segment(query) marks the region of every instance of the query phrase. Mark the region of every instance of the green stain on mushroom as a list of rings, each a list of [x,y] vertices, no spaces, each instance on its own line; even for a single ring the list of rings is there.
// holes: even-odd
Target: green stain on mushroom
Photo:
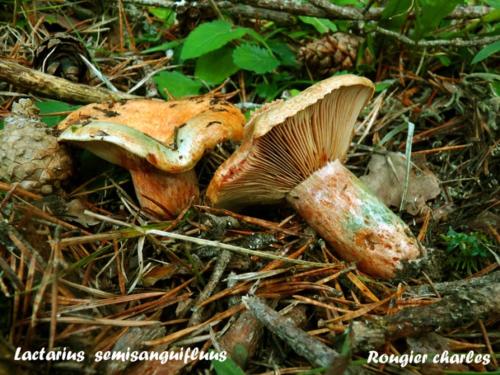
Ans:
[[[359,230],[369,228],[375,228],[383,224],[393,226],[405,226],[404,222],[373,194],[365,184],[355,176],[351,176],[352,187],[355,191],[354,195],[359,199],[360,204],[351,208],[346,214],[345,227],[354,236]]]

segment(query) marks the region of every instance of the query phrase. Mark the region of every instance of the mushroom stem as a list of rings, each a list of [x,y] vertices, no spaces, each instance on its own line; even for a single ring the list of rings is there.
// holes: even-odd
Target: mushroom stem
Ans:
[[[160,215],[163,217],[173,218],[189,205],[192,200],[198,199],[199,193],[197,178],[194,170],[176,174],[172,174],[153,168],[137,168],[130,171],[134,187],[141,206],[146,210]]]
[[[406,224],[377,198],[361,181],[337,160],[327,164],[312,174],[304,181],[293,189],[287,196],[287,200],[317,233],[331,244],[344,259],[357,262],[358,268],[371,275],[388,279],[394,277],[397,270],[402,267],[401,261],[417,258],[420,254],[419,245]]]

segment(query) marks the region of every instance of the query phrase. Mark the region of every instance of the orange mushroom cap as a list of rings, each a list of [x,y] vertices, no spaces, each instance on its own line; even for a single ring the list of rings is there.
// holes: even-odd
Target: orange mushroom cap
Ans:
[[[167,102],[158,100],[136,99],[107,104],[90,104],[75,111],[59,124],[58,129],[63,131],[58,140],[77,143],[113,163],[129,168],[132,161],[142,159],[158,169],[171,173],[181,173],[193,168],[206,151],[227,140],[240,141],[243,135],[243,125],[245,120],[240,110],[229,103],[211,96],[202,96],[184,100]],[[121,150],[110,151],[113,145]]]
[[[59,141],[70,142],[88,150],[108,161],[129,169],[141,204],[158,213],[167,211],[172,215],[183,209],[193,195],[197,197],[199,193],[195,174],[192,170],[205,153],[220,143],[227,140],[240,141],[243,135],[243,125],[245,120],[240,110],[229,103],[216,97],[207,95],[183,100],[166,102],[158,100],[136,99],[107,104],[90,104],[70,114],[58,127],[62,132],[59,137]]]

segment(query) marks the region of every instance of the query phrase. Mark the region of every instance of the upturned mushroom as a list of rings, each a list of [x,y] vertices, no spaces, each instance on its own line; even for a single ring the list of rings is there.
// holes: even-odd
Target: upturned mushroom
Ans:
[[[239,149],[219,167],[209,185],[207,192],[208,199],[213,205],[228,208],[236,208],[251,204],[273,204],[286,200],[344,259],[357,262],[358,267],[366,273],[383,278],[392,278],[402,265],[402,261],[417,258],[420,253],[419,246],[406,224],[371,193],[358,178],[340,163],[347,154],[356,120],[361,110],[372,96],[374,89],[373,83],[368,79],[352,75],[340,75],[321,81],[286,101],[272,103],[254,115],[246,126],[244,139]]]
[[[86,149],[106,160],[129,170],[139,202],[144,209],[163,216],[172,217],[184,209],[193,198],[198,199],[199,191],[196,173],[193,169],[200,158],[209,150],[218,144],[227,140],[240,141],[243,135],[243,127],[245,120],[240,110],[222,99],[212,96],[201,96],[184,100],[167,102],[158,100],[138,99],[106,104],[90,104],[70,114],[58,127],[62,132],[59,137],[59,141],[71,143]]]

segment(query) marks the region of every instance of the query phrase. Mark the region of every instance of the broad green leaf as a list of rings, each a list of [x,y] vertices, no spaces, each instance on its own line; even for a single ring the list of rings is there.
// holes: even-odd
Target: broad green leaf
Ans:
[[[279,59],[282,65],[290,67],[299,67],[296,59],[296,55],[290,48],[286,43],[276,40],[272,40],[267,42],[271,49]]]
[[[175,98],[180,98],[185,96],[198,95],[203,84],[200,81],[192,79],[179,72],[170,72],[162,71],[155,75],[153,79],[157,86],[158,90],[163,97],[167,99],[171,96]]]
[[[232,54],[234,49],[229,46],[225,46],[217,50],[204,55],[197,59],[195,70],[195,76],[200,79],[212,84],[216,84],[220,83],[230,76],[238,71],[239,69],[233,62]]]
[[[336,24],[329,20],[329,19],[313,17],[305,16],[299,16],[298,18],[304,23],[312,26],[320,33],[335,32],[338,30]]]
[[[268,48],[268,46],[265,38],[257,32],[254,30],[250,28],[241,28],[246,31],[247,35],[253,38],[258,42],[267,48]]]
[[[247,33],[247,29],[239,27],[235,27],[227,21],[219,20],[201,24],[190,33],[186,39],[181,54],[181,59],[185,60],[198,57],[222,47],[231,41],[242,37]]]
[[[279,61],[267,50],[256,45],[248,43],[245,43],[236,48],[233,53],[233,60],[236,65],[242,69],[248,70],[260,74],[267,73],[272,71],[279,66]]]
[[[443,66],[447,66],[446,67],[451,65],[451,60],[447,55],[441,54],[439,55],[436,56],[436,57]]]
[[[407,17],[409,12],[413,5],[413,0],[389,0],[385,6],[381,16],[381,25],[388,28],[393,29],[397,29],[403,24]]]
[[[500,82],[496,81],[498,82],[491,82],[491,84],[494,94],[498,97],[500,97]]]
[[[170,28],[175,22],[176,18],[176,14],[174,10],[166,8],[158,7],[149,7],[148,9],[151,14],[152,14],[163,21],[163,27],[168,28]]]
[[[445,1],[441,0],[417,0],[417,7],[415,29],[415,36],[417,40],[435,30],[439,25],[442,19],[452,11],[455,7],[463,2],[463,0],[449,0]]]
[[[287,33],[287,36],[292,39],[295,40],[297,40],[302,39],[306,37],[310,34],[308,31],[304,30],[299,30],[295,31],[291,31]]]
[[[270,83],[262,83],[256,86],[256,94],[260,97],[267,100],[272,100],[276,94],[277,90],[278,92],[278,87],[276,83],[273,81]]]
[[[397,80],[393,79],[390,79],[382,81],[376,83],[375,86],[375,92],[379,92],[383,91],[391,86]]]
[[[484,60],[490,56],[500,51],[500,40],[499,40],[488,45],[483,48],[476,54],[471,63],[471,64],[475,64]]]
[[[213,360],[212,363],[213,366],[217,375],[245,375],[244,371],[230,358],[228,358],[224,361],[219,361]]]
[[[496,9],[500,9],[500,0],[488,0],[486,1],[488,5]]]
[[[156,17],[164,21],[169,19],[174,11],[170,9],[158,7],[150,7],[149,6],[148,11]]]
[[[35,102],[35,106],[40,110],[40,114],[42,121],[50,127],[56,126],[60,122],[71,112],[79,108],[79,105],[71,105],[64,102],[59,101],[55,100],[41,100]],[[69,112],[66,114],[63,112]],[[54,113],[54,115],[50,115]]]

